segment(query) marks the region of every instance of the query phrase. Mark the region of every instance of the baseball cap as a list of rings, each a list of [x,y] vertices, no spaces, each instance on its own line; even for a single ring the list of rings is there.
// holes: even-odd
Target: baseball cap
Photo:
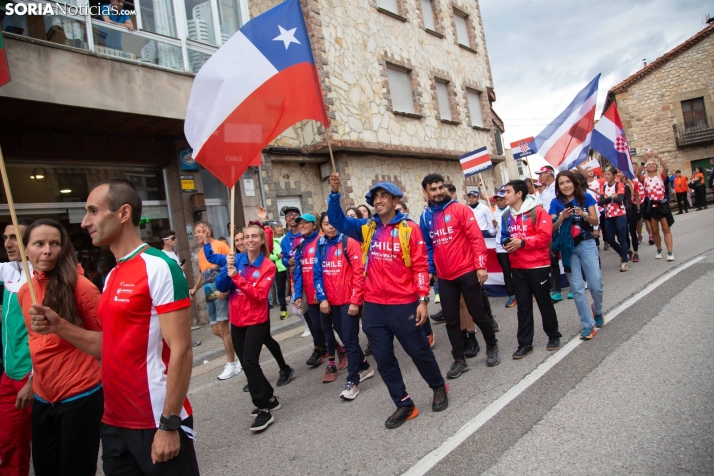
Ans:
[[[400,188],[396,185],[392,183],[388,182],[379,182],[373,186],[365,196],[366,201],[369,206],[373,206],[374,196],[377,190],[381,189],[394,196],[398,198],[403,198],[403,193]]]
[[[305,221],[311,222],[315,224],[317,223],[316,217],[314,215],[310,213],[306,213],[296,218],[295,222],[298,223],[304,220]]]
[[[473,195],[477,197],[479,196],[479,192],[476,190],[470,190],[469,192],[468,190],[467,196],[469,195]]]
[[[300,209],[296,207],[292,206],[288,206],[283,210],[284,215],[286,215],[291,212],[295,212],[299,214],[301,213]]]
[[[540,174],[547,173],[554,174],[554,168],[551,166],[547,165],[542,167],[537,171],[536,170],[535,174],[540,175]]]
[[[499,190],[494,196],[496,198],[501,198],[505,197],[505,191],[506,187],[504,186],[502,186]]]

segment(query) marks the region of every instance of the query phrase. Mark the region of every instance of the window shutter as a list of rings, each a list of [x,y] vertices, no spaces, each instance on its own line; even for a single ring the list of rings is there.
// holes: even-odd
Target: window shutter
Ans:
[[[377,0],[377,6],[383,9],[391,12],[397,14],[399,14],[398,6],[397,4],[397,0]]]
[[[471,120],[472,126],[484,127],[481,105],[480,93],[471,91],[467,91],[468,104]]]
[[[470,47],[470,40],[469,42],[468,27],[467,18],[463,16],[456,12],[454,12],[454,17],[457,36],[458,43]]]
[[[435,22],[433,8],[432,4],[432,0],[421,0],[421,5],[425,28],[430,30],[435,31]]]
[[[409,73],[390,68],[387,69],[389,86],[393,111],[410,113],[414,113],[414,107],[413,103]]]
[[[449,99],[448,86],[442,82],[436,81],[436,87],[437,97],[439,109],[439,114],[442,120],[452,120],[451,107]]]

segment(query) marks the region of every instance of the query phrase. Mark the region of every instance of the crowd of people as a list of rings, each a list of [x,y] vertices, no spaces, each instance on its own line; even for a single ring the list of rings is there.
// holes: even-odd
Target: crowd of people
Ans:
[[[209,222],[195,224],[200,275],[190,289],[175,252],[176,235],[171,229],[162,234],[163,251],[143,244],[138,228],[143,202],[130,182],[115,179],[100,183],[90,191],[82,224],[95,246],[108,245],[117,263],[105,279],[103,292],[85,276],[65,228],[51,219],[20,219],[17,230],[9,224],[2,235],[10,262],[0,264],[0,277],[5,287],[2,318],[4,369],[0,383],[0,474],[28,474],[31,454],[36,475],[94,475],[101,440],[104,474],[200,474],[193,444],[193,415],[187,396],[192,367],[191,298],[203,288],[213,334],[223,340],[227,362],[218,378],[224,380],[244,371],[252,404],[250,431],[262,432],[275,421],[274,412],[282,407],[259,362],[263,345],[271,352],[280,369],[277,388],[291,383],[295,373],[270,332],[270,294],[273,289],[282,320],[289,316],[287,294],[294,314],[302,317],[314,347],[305,364],[314,368],[326,362],[322,383],[334,382],[345,371],[341,399],[352,402],[375,371],[366,357],[371,355],[396,409],[385,421],[386,428],[397,428],[420,413],[407,390],[395,352],[395,338],[433,392],[432,412],[444,411],[449,405],[449,380],[458,379],[481,350],[474,329],[479,328],[485,345],[485,364],[491,368],[500,365],[499,328],[485,290],[488,255],[486,240],[493,241],[508,297],[505,306],[518,308],[517,346],[511,357],[520,360],[533,352],[534,304],[538,306],[549,352],[562,346],[555,303],[561,301],[561,262],[582,327],[580,339],[591,340],[605,323],[602,304],[604,291],[599,252],[600,236],[620,258],[620,271],[627,272],[629,261],[638,262],[644,222],[660,260],[665,244],[668,262],[674,258],[667,164],[651,151],[637,168],[634,181],[610,166],[599,179],[589,170],[556,171],[548,165],[538,170],[538,183],[512,179],[493,196],[494,208],[483,202],[480,191],[468,191],[466,204],[459,203],[456,188],[438,174],[428,174],[421,183],[426,206],[417,221],[412,220],[401,189],[391,182],[377,182],[365,196],[367,205],[342,210],[339,173],[331,174],[327,211],[318,216],[292,207],[284,210],[287,232],[259,209],[258,220],[231,234],[236,251],[216,237]],[[445,323],[452,360],[445,374],[432,351],[435,336],[430,322]],[[28,282],[20,262],[18,239],[25,247],[33,278]],[[432,286],[442,305],[441,312],[430,317],[427,311]],[[360,347],[359,329],[367,336],[368,348]]]

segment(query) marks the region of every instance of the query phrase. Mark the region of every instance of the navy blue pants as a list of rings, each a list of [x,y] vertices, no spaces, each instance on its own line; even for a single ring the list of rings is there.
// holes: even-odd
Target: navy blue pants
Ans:
[[[343,344],[345,341],[343,331],[342,317],[340,311],[340,306],[331,306],[331,312],[327,314],[320,312],[320,318],[321,328],[326,341],[328,355],[334,357],[337,344],[334,334],[335,330]],[[350,305],[345,305],[345,314],[349,306]]]
[[[318,304],[308,304],[308,309],[304,316],[304,317],[312,336],[314,345],[316,348],[325,349],[327,348],[326,338],[322,329],[320,311]]]
[[[328,329],[324,327],[329,320],[329,326],[333,326],[343,343],[348,359],[348,375],[346,381],[356,384],[360,383],[359,372],[367,369],[371,366],[367,362],[359,343],[359,332],[360,312],[355,316],[348,315],[349,303],[341,306],[337,306],[331,305],[331,311],[329,315],[322,314],[323,321],[323,331],[327,337],[328,353],[330,353],[330,342]],[[332,351],[334,351],[336,343],[333,335]]]
[[[628,228],[627,217],[623,215],[624,216],[612,217],[607,218],[605,222],[605,227],[607,231],[607,240],[613,250],[620,255],[622,263],[627,263],[629,259],[628,253],[627,238]]]
[[[362,326],[363,330],[367,336],[380,374],[387,387],[393,401],[397,407],[409,406],[413,403],[406,389],[398,361],[394,353],[394,338],[395,336],[405,351],[411,358],[423,378],[432,390],[445,384],[437,362],[422,329],[416,325],[416,310],[419,302],[402,305],[384,305],[365,302]]]

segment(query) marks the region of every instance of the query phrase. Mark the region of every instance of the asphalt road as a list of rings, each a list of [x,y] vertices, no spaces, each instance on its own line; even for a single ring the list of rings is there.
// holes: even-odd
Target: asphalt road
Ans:
[[[395,431],[384,428],[383,422],[395,409],[378,375],[360,385],[361,395],[352,403],[338,399],[346,374],[343,370],[335,383],[321,384],[324,365],[313,370],[304,364],[312,349],[310,338],[300,338],[301,327],[274,332],[288,363],[296,369],[295,381],[277,390],[283,408],[274,412],[276,422],[262,434],[250,433],[252,403],[248,394],[241,391],[247,380],[241,374],[225,382],[215,379],[223,362],[220,358],[194,368],[189,397],[194,408],[199,464],[203,475],[266,474],[401,474],[411,469],[411,474],[510,474],[527,473],[596,474],[714,474],[712,419],[714,413],[712,348],[711,344],[714,273],[714,210],[678,216],[674,231],[676,261],[654,260],[654,246],[641,246],[641,263],[632,263],[628,273],[618,273],[618,257],[613,251],[601,252],[604,279],[606,319],[617,311],[617,318],[600,330],[594,339],[560,354],[546,351],[547,338],[536,324],[535,352],[519,362],[509,357],[516,348],[516,309],[504,309],[504,299],[491,300],[501,330],[498,334],[502,362],[498,367],[487,368],[484,351],[469,361],[472,370],[450,383],[450,407],[437,415],[430,410],[432,394],[402,349],[396,348],[407,388],[422,413]],[[577,337],[581,329],[573,301],[566,300],[556,305],[563,344]],[[444,374],[452,362],[444,325],[435,325],[437,359]],[[278,379],[278,367],[264,348],[263,370],[273,383]],[[659,278],[684,265],[689,267],[665,280]],[[493,408],[506,397],[508,401],[496,412]],[[702,257],[695,265],[687,262]]]

